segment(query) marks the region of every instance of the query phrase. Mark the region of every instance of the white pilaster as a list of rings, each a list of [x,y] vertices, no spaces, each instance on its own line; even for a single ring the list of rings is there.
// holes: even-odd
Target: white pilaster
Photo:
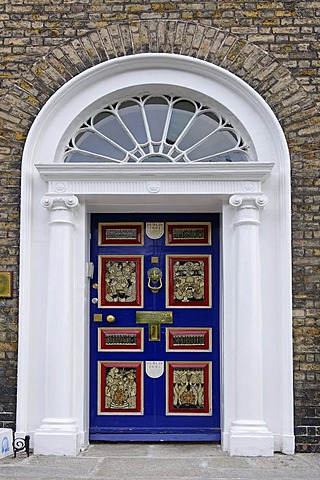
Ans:
[[[74,291],[74,261],[73,257],[74,247],[74,209],[78,203],[78,198],[72,195],[66,196],[48,196],[41,198],[41,205],[49,210],[50,214],[49,223],[49,254],[47,316],[46,321],[47,329],[46,334],[45,417],[40,428],[35,432],[34,441],[34,453],[39,454],[66,455],[75,455],[79,452],[78,441],[78,431],[74,415],[74,313],[73,304],[75,296]]]
[[[272,456],[274,451],[274,439],[264,420],[263,408],[262,333],[260,260],[259,221],[260,211],[268,203],[266,195],[233,195],[228,202],[235,208],[235,219],[234,223],[235,233],[234,251],[235,255],[234,269],[235,291],[235,350],[234,354],[235,376],[235,419],[231,422],[230,435],[230,455],[249,456]]]

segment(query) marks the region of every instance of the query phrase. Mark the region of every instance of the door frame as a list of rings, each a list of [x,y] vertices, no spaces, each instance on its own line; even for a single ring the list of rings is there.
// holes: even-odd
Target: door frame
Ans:
[[[89,226],[88,217],[91,212],[107,211],[120,212],[220,212],[222,217],[221,238],[221,402],[222,448],[232,455],[272,455],[274,451],[294,453],[291,326],[290,187],[290,165],[286,141],[276,118],[262,98],[242,80],[221,68],[193,58],[167,54],[142,54],[114,59],[95,66],[71,80],[56,92],[41,111],[30,131],[24,151],[22,173],[20,299],[17,424],[18,433],[30,433],[36,453],[74,455],[88,445],[88,278],[90,271],[88,252]],[[177,93],[193,93],[224,107],[253,140],[255,161],[236,164],[185,164],[155,165],[59,164],[64,145],[77,123],[91,114],[101,103],[127,92],[135,93],[144,89],[155,92],[165,87]],[[244,359],[243,340],[249,344],[249,365],[256,365],[249,373],[256,386],[249,396],[254,418],[246,410],[249,386],[241,366]],[[251,267],[250,273],[242,260],[249,244],[251,253],[246,259]]]

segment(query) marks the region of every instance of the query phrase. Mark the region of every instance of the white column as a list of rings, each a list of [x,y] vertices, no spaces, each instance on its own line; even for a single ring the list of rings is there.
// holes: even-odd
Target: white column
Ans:
[[[266,195],[233,195],[228,202],[235,208],[234,267],[235,293],[235,350],[234,354],[235,376],[235,418],[231,425],[230,432],[230,455],[251,456],[269,456],[274,454],[274,439],[264,420],[263,403],[262,332],[261,295],[260,247],[259,237],[260,233],[260,212],[268,201]]]
[[[49,253],[46,325],[45,404],[45,417],[40,428],[35,432],[34,445],[35,454],[76,455],[79,451],[77,426],[73,415],[74,409],[74,328],[74,262],[73,253],[74,231],[74,209],[79,202],[76,196],[52,196],[48,195],[41,199],[41,205],[49,210]]]

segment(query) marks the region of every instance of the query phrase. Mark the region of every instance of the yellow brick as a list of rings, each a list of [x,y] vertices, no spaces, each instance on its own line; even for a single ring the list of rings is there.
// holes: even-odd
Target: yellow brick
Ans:
[[[15,134],[14,138],[19,141],[27,139],[26,138],[26,134],[24,134],[19,132]]]
[[[277,25],[279,21],[278,20],[277,18],[268,18],[263,20],[262,25],[267,26]]]
[[[155,3],[151,5],[152,10],[156,11],[160,11],[173,10],[174,8],[174,6],[170,3]]]
[[[30,85],[26,82],[22,80],[20,80],[19,84],[21,88],[28,91],[32,89],[32,86]]]
[[[250,11],[246,12],[243,12],[243,14],[245,17],[254,18],[260,17],[260,12],[258,11]]]
[[[192,19],[193,17],[193,13],[191,12],[182,12],[182,15],[181,15],[183,19]]]
[[[39,104],[38,100],[34,97],[32,96],[28,96],[27,99],[28,103],[30,103],[34,105],[37,105],[38,107]]]
[[[137,4],[129,6],[128,11],[131,13],[137,13],[143,11],[143,7],[142,5],[138,5]]]
[[[276,10],[275,12],[275,16],[280,17],[294,17],[296,16],[296,12],[293,10]]]

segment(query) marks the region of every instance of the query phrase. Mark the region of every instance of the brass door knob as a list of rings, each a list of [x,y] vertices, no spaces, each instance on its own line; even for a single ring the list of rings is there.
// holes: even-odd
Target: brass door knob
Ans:
[[[106,319],[108,323],[111,323],[115,322],[115,317],[112,315],[108,315],[106,318]]]

